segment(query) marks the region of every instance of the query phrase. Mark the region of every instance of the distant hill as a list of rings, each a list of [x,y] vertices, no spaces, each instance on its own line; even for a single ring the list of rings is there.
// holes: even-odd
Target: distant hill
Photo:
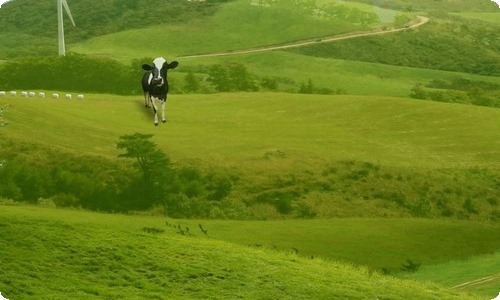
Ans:
[[[438,11],[445,12],[461,12],[465,11],[478,12],[498,12],[498,6],[490,0],[455,0],[451,1],[443,0],[421,0],[417,1],[411,0],[388,0],[384,1],[362,0],[357,0],[355,1],[360,2],[394,8],[399,10],[416,11],[421,11],[434,12]]]
[[[119,31],[147,27],[153,25],[182,23],[189,20],[211,15],[215,12],[218,4],[225,0],[210,0],[202,2],[189,2],[185,0],[157,0],[153,2],[149,0],[108,0],[104,1],[84,0],[67,0],[68,4],[78,26],[65,32],[68,43],[74,42],[92,37]],[[50,0],[15,0],[5,4],[0,11],[0,25],[1,31],[17,32],[40,37],[54,37],[54,31],[57,27],[57,10],[56,1]],[[70,22],[66,17],[65,26],[72,27]]]
[[[288,51],[309,56],[362,61],[403,66],[463,72],[493,76],[498,76],[500,60],[500,42],[496,37],[500,27],[499,23],[490,21],[499,10],[493,2],[487,0],[475,1],[458,0],[454,2],[427,0],[417,2],[404,0],[370,1],[366,0],[334,2],[310,2],[303,0],[258,1],[236,0],[208,0],[203,2],[180,0],[160,0],[152,2],[147,0],[111,0],[100,2],[97,6],[93,0],[68,1],[78,26],[74,28],[66,18],[66,39],[69,50],[90,55],[104,55],[120,59],[128,64],[130,60],[149,56],[168,47],[170,54],[191,54],[222,51],[284,43],[304,38],[319,38],[329,35],[364,30],[378,26],[389,26],[392,18],[399,22],[412,19],[416,14],[428,16],[432,21],[417,30],[383,36],[369,37],[302,48]],[[28,56],[55,55],[57,47],[57,37],[56,6],[53,0],[15,0],[5,4],[0,11],[0,60]],[[145,44],[158,39],[159,43]],[[471,12],[475,14],[473,19],[468,16]]]
[[[202,2],[189,2],[185,0],[157,0],[153,2],[148,0],[108,0],[104,1],[82,0],[77,1],[67,0],[77,25],[73,27],[69,20],[65,17],[65,35],[67,43],[72,43],[93,37],[129,29],[140,28],[161,24],[175,24],[212,15],[216,10],[219,3],[226,2],[225,0],[210,0]],[[57,45],[57,39],[55,35],[57,31],[57,9],[56,2],[51,0],[16,0],[4,4],[0,12],[0,57],[16,57],[24,55],[49,55]]]

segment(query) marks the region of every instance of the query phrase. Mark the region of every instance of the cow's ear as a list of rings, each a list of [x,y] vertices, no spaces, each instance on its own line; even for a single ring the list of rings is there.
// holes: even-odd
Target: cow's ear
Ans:
[[[169,63],[167,67],[169,69],[175,69],[178,65],[179,63],[176,61],[172,61],[174,62]]]
[[[142,67],[143,70],[147,71],[151,71],[153,68],[152,66],[147,64],[143,64]]]

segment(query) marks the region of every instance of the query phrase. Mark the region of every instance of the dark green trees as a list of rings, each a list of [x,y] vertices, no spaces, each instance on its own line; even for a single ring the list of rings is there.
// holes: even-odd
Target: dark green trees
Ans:
[[[135,159],[134,166],[139,172],[140,176],[135,180],[134,184],[130,185],[128,192],[131,206],[138,209],[150,207],[155,204],[165,203],[166,189],[163,185],[167,182],[168,176],[171,171],[171,161],[157,146],[151,139],[154,135],[150,134],[134,133],[136,134],[120,136],[117,146],[118,149],[124,149],[125,153],[118,155],[121,157]]]

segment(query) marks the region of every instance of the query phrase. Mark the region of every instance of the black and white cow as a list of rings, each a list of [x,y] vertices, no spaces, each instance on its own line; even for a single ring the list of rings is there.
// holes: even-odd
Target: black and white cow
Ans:
[[[165,112],[165,108],[169,87],[167,79],[167,70],[176,68],[179,62],[175,61],[169,63],[162,57],[158,58],[154,59],[152,65],[146,64],[142,65],[142,67],[146,72],[142,79],[142,84],[145,100],[145,106],[148,107],[152,103],[154,114],[154,124],[158,126],[157,106],[157,102],[161,103],[162,113],[162,122],[166,122]]]

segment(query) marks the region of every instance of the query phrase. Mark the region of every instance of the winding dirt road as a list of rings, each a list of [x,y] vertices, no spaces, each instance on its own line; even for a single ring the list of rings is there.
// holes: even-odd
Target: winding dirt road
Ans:
[[[214,53],[179,56],[183,58],[197,58],[210,57],[225,56],[246,54],[253,53],[287,49],[307,46],[316,44],[333,42],[336,41],[368,36],[383,35],[417,28],[425,24],[429,21],[428,17],[418,16],[415,20],[402,27],[385,30],[380,29],[375,31],[353,33],[328,37],[304,40],[282,45],[273,45],[256,48],[238,50]]]

